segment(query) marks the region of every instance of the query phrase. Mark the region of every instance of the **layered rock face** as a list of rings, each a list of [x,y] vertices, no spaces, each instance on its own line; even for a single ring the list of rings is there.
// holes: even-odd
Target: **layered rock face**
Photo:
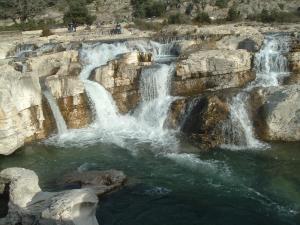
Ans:
[[[206,51],[199,51],[192,53],[186,58],[182,57],[178,62],[176,66],[176,75],[172,85],[172,94],[182,96],[198,94],[206,90],[217,90],[235,87],[242,87],[255,78],[254,74],[251,71],[251,54],[244,50],[208,50]]]
[[[78,76],[70,75],[72,76],[66,76],[54,75],[46,78],[45,82],[48,89],[49,88],[51,92],[57,101],[59,107],[65,121],[68,127],[69,128],[73,129],[85,127],[92,122],[91,121],[92,117],[90,108],[88,102],[88,98],[85,92],[83,83],[79,80]]]
[[[152,58],[151,54],[145,54],[137,52],[131,52],[123,55],[118,59],[108,62],[107,65],[102,66],[96,69],[92,72],[91,79],[99,83],[107,90],[111,93],[121,113],[126,113],[135,108],[140,100],[139,85],[139,80],[142,68],[152,63]]]
[[[43,96],[44,90],[49,90],[56,99],[61,112],[69,128],[79,128],[87,126],[91,121],[91,112],[83,85],[79,78],[79,74],[81,70],[78,53],[77,51],[67,51],[42,56],[29,58],[24,63],[14,62],[1,66],[0,83],[0,154],[9,155],[26,143],[46,138],[52,133],[56,131],[55,121],[50,107],[47,101]]]
[[[6,217],[0,219],[0,225],[7,225],[20,224],[24,225],[39,224],[80,225],[98,225],[95,215],[98,199],[96,195],[89,189],[81,189],[58,192],[43,192],[39,186],[37,176],[33,171],[21,168],[9,168],[0,172],[0,194],[8,195],[8,211]]]
[[[291,73],[290,77],[287,78],[285,82],[287,84],[296,84],[294,83],[300,84],[300,36],[298,36],[299,34],[298,35],[292,38],[291,50],[288,56],[289,65]]]
[[[14,68],[8,65],[1,66],[0,83],[0,154],[9,155],[25,143],[30,141],[42,139],[46,137],[55,129],[52,114],[46,101],[43,99],[39,82],[37,78],[27,75],[22,74],[14,70]]]
[[[251,99],[254,118],[254,122],[256,131],[260,138],[266,141],[300,141],[300,85],[286,85],[288,86],[275,87],[263,88],[259,88],[255,90],[252,94],[252,99]]]

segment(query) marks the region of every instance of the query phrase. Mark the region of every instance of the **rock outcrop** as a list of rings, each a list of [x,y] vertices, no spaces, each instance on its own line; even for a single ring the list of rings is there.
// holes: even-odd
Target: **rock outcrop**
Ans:
[[[291,75],[285,79],[285,84],[300,84],[300,38],[298,35],[300,34],[298,34],[293,37],[292,36],[291,48],[290,52],[288,55],[288,60],[289,66],[291,73]]]
[[[251,54],[244,50],[209,50],[207,51],[199,51],[192,53],[185,58],[181,57],[177,63],[176,68],[176,73],[175,78],[172,83],[172,95],[187,96],[200,93],[207,90],[217,90],[236,87],[242,87],[255,78],[254,74],[251,71]]]
[[[217,42],[217,48],[220,49],[236,50],[237,49],[244,49],[250,52],[257,52],[260,48],[262,45],[264,39],[264,35],[259,32],[254,33],[239,35],[231,35],[223,37],[222,39]]]
[[[135,108],[140,100],[139,85],[139,77],[141,73],[142,67],[152,64],[152,58],[151,54],[145,54],[137,52],[131,52],[123,55],[118,59],[110,61],[105,65],[95,69],[92,73],[91,79],[99,83],[107,90],[111,93],[121,113],[126,113]]]
[[[39,224],[44,225],[48,224],[67,225],[98,225],[95,215],[98,199],[91,189],[81,189],[58,192],[43,192],[39,186],[37,176],[33,171],[21,168],[9,168],[0,172],[0,194],[5,194],[9,196],[8,208],[8,212],[5,218],[0,219],[0,224],[11,225],[19,224],[26,225]]]
[[[229,99],[237,92],[233,90],[227,90],[229,91],[203,93],[205,94],[196,97],[182,98],[174,101],[171,105],[167,119],[165,123],[165,127],[173,129],[178,129],[197,145],[200,149],[205,150],[216,147],[224,143],[224,136],[222,126],[223,122],[229,118],[230,111],[228,103]]]
[[[26,143],[47,138],[52,133],[56,131],[55,121],[50,107],[47,101],[43,96],[44,90],[49,90],[55,98],[65,120],[69,128],[79,128],[87,126],[91,121],[91,111],[88,103],[88,99],[82,82],[79,78],[81,67],[77,51],[67,51],[30,58],[23,63],[11,61],[9,65],[5,64],[1,66],[0,85],[0,154],[8,155],[13,153],[17,149]]]
[[[14,70],[14,68],[8,65],[1,66],[0,83],[0,154],[8,155],[14,152],[18,148],[25,144],[24,143],[45,138],[55,129],[52,114],[46,101],[43,99],[39,82],[37,78],[27,75],[26,75]],[[48,113],[44,113],[46,109]]]
[[[251,99],[254,118],[254,123],[256,130],[256,132],[260,138],[266,141],[300,141],[300,85],[287,85],[285,86],[277,87],[261,88],[255,89],[252,95],[252,99]]]
[[[90,124],[92,119],[92,115],[90,107],[88,103],[88,98],[85,92],[84,86],[81,80],[79,80],[79,77],[74,75],[66,76],[54,75],[46,78],[45,84],[57,101],[59,107],[64,119],[66,122],[68,128],[75,129],[85,127]]]

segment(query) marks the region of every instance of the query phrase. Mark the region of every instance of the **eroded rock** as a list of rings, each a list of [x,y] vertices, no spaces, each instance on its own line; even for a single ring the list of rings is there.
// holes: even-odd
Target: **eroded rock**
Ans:
[[[230,99],[236,91],[232,90],[228,90],[227,92],[216,92],[206,93],[200,96],[187,98],[182,98],[174,101],[171,105],[165,125],[167,128],[178,129],[203,150],[207,150],[218,146],[224,143],[224,134],[222,128],[222,123],[229,118],[230,110],[228,103]]]
[[[96,194],[96,195],[100,196],[112,191],[120,187],[125,183],[126,179],[127,179],[125,174],[121,171],[115,170],[108,170],[106,171],[96,171],[78,172],[69,174],[64,177],[64,184],[68,186],[76,185],[80,187],[81,188],[89,188],[93,190]]]
[[[91,111],[90,107],[88,103],[88,98],[85,91],[83,83],[78,76],[71,75],[65,76],[54,75],[46,78],[45,83],[47,87],[55,98],[56,99],[61,112],[68,127],[69,128],[73,129],[85,127],[91,123],[92,117]]]
[[[0,154],[8,155],[14,152],[17,148],[21,147],[24,143],[44,138],[53,131],[53,127],[51,123],[53,120],[51,119],[52,115],[51,111],[45,115],[44,110],[48,109],[48,106],[43,99],[40,85],[38,79],[31,76],[26,75],[14,70],[10,65],[1,66],[0,83]]]
[[[266,141],[300,141],[300,85],[285,85],[287,86],[274,87],[262,88],[256,88],[252,94],[252,107],[254,114],[254,124],[256,129],[256,133],[260,136],[259,137]]]
[[[6,217],[0,220],[0,224],[12,225],[19,224],[26,225],[39,224],[44,225],[48,224],[67,225],[98,225],[95,215],[96,208],[98,203],[98,199],[91,189],[81,189],[58,192],[42,192],[38,184],[38,177],[33,171],[21,168],[9,168],[0,172],[0,185],[9,186],[9,194],[8,213]]]
[[[126,113],[135,108],[140,100],[139,85],[139,77],[143,66],[151,65],[152,59],[151,54],[144,54],[137,52],[133,52],[124,54],[118,59],[110,61],[107,64],[96,69],[92,72],[91,79],[99,83],[107,90],[111,93],[121,113]]]
[[[249,82],[255,79],[255,75],[251,71],[251,54],[244,50],[210,50],[206,51],[198,51],[191,54],[186,58],[182,58],[177,62],[176,69],[176,76],[172,83],[172,94],[182,96],[198,94],[206,90],[218,90],[228,88],[245,86]]]

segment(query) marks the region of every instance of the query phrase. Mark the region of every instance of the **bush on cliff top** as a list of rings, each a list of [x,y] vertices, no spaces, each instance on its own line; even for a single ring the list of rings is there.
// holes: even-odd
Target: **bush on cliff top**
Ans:
[[[166,11],[166,5],[164,2],[156,0],[131,0],[131,3],[133,7],[133,13],[134,17],[140,18],[144,18],[159,17],[163,15]]]
[[[91,15],[90,14],[86,6],[87,3],[86,0],[70,0],[68,1],[69,9],[64,15],[64,23],[76,22],[78,24],[86,24],[91,25],[96,19],[96,17]]]

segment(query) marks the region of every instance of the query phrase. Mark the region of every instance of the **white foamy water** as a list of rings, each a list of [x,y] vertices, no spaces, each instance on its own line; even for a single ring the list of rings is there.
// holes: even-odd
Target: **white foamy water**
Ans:
[[[44,91],[43,93],[47,100],[49,104],[53,114],[57,127],[58,131],[58,135],[62,135],[66,133],[67,131],[67,126],[64,119],[56,102],[56,101],[53,96],[49,91]]]
[[[152,146],[161,146],[168,151],[175,150],[177,142],[174,135],[170,131],[163,129],[163,124],[166,118],[169,106],[174,99],[169,95],[170,89],[169,84],[174,71],[174,65],[158,64],[144,69],[141,76],[141,85],[140,90],[142,94],[141,102],[133,114],[121,115],[118,111],[117,107],[110,93],[101,85],[88,79],[93,69],[106,64],[110,60],[115,59],[119,55],[142,47],[140,46],[134,48],[127,43],[119,43],[117,44],[105,44],[84,47],[81,52],[81,58],[85,66],[80,75],[80,77],[84,83],[86,91],[94,110],[95,119],[92,125],[88,128],[76,130],[70,130],[67,134],[60,137],[57,144],[62,146],[69,145],[81,145],[83,146],[100,142],[112,143],[122,147],[135,149],[133,147],[143,143],[149,144]],[[153,44],[147,44],[144,49],[150,48]]]
[[[287,59],[285,54],[289,52],[289,46],[290,38],[286,35],[269,35],[265,39],[261,50],[255,56],[255,61],[256,79],[252,82],[240,93],[234,97],[230,105],[230,120],[223,126],[226,139],[226,144],[221,147],[232,149],[263,149],[269,146],[263,143],[256,138],[254,133],[253,124],[249,114],[248,105],[249,92],[256,87],[263,87],[278,86],[284,77],[288,76],[289,74]]]

